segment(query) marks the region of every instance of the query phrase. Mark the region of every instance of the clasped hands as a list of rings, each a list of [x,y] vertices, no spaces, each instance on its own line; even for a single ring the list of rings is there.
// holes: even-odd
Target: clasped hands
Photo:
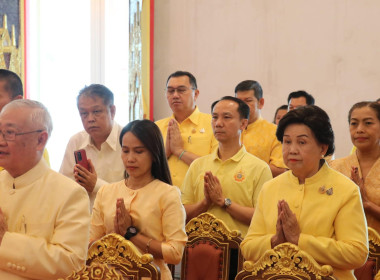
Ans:
[[[124,203],[124,199],[122,198],[118,198],[116,202],[116,211],[114,221],[114,232],[118,234],[123,236],[126,234],[127,228],[131,226],[132,224],[132,219],[129,212],[127,210]]]
[[[181,134],[180,130],[177,123],[173,118],[169,122],[167,132],[165,150],[167,159],[168,158],[173,154],[178,157],[184,150],[184,145]]]
[[[95,168],[91,160],[89,158],[88,160],[89,166],[89,170],[88,170],[81,165],[77,163],[74,167],[74,177],[76,182],[82,186],[88,191],[86,192],[92,193],[95,187],[97,180],[97,174],[95,170]]]
[[[276,234],[272,237],[271,242],[273,248],[278,245],[287,242],[289,242],[293,244],[298,245],[298,243],[301,231],[295,214],[291,211],[289,205],[285,200],[280,200],[277,205],[278,209],[278,216],[276,226]]]
[[[211,171],[206,171],[204,177],[204,194],[207,206],[209,207],[211,204],[215,204],[221,207],[223,207],[225,198],[223,195],[222,188],[220,182],[217,177],[213,175]]]

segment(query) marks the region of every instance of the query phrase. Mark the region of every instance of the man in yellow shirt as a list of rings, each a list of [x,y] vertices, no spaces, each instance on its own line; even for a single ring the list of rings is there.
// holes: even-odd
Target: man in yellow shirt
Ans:
[[[241,131],[246,128],[249,116],[249,106],[235,97],[227,96],[213,103],[212,108],[212,126],[215,137],[219,143],[218,148],[211,153],[194,161],[187,172],[182,188],[182,202],[185,208],[188,221],[204,212],[209,212],[225,222],[230,230],[240,230],[243,238],[247,232],[254,210],[257,198],[263,184],[272,178],[270,170],[266,163],[246,151],[240,140]]]
[[[239,83],[235,88],[235,96],[246,103],[250,109],[250,114],[247,128],[242,133],[241,140],[247,151],[268,163],[273,176],[274,177],[286,171],[286,166],[283,161],[282,152],[282,146],[276,137],[276,132],[277,126],[263,119],[260,112],[264,105],[263,91],[259,83],[252,80],[246,80]]]
[[[293,110],[299,107],[310,105],[314,105],[315,101],[315,100],[312,95],[311,95],[305,91],[301,90],[299,91],[291,92],[288,97],[288,111],[289,111]]]
[[[35,101],[22,99],[13,101],[6,105],[0,113],[0,165],[5,168],[0,173],[0,279],[14,280],[29,279],[51,280],[66,277],[74,270],[79,270],[86,262],[90,217],[88,196],[84,189],[72,180],[50,169],[42,158],[44,149],[52,130],[52,123],[51,118],[45,107],[40,103]]]
[[[217,142],[213,135],[211,125],[211,117],[209,114],[201,113],[195,103],[199,95],[195,78],[191,73],[183,71],[177,71],[168,77],[166,85],[166,95],[167,101],[173,113],[171,117],[159,120],[156,123],[160,129],[164,139],[167,158],[172,178],[173,186],[181,187],[182,183],[190,164],[197,158],[208,154],[217,146]]]
[[[2,108],[10,102],[14,100],[21,99],[23,98],[23,85],[21,80],[19,76],[15,73],[11,71],[4,69],[0,69],[0,113]],[[45,148],[43,156],[49,166],[50,165],[49,160],[49,156],[47,151]],[[0,171],[4,169],[0,166]]]

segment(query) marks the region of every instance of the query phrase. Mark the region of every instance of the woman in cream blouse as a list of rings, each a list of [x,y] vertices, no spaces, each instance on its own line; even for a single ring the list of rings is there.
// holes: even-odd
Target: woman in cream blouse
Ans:
[[[180,199],[180,192],[178,188],[171,185],[171,180],[161,134],[157,126],[149,120],[137,120],[130,123],[121,131],[120,142],[122,149],[122,158],[126,172],[126,179],[119,182],[103,186],[99,191],[94,203],[90,232],[90,242],[100,238],[109,233],[115,232],[130,240],[141,252],[152,254],[155,262],[161,270],[161,279],[172,279],[167,263],[176,264],[180,262],[187,239],[185,231],[185,212]]]

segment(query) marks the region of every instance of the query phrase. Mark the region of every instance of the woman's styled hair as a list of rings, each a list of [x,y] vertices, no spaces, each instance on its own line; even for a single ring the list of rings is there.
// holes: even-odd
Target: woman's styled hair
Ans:
[[[329,145],[325,156],[333,155],[335,149],[334,142],[334,135],[330,121],[330,120],[326,112],[317,106],[313,105],[309,106],[304,106],[288,112],[280,121],[276,133],[277,138],[282,144],[284,132],[287,126],[293,124],[303,124],[310,128],[319,143]]]
[[[375,113],[379,121],[380,121],[380,104],[376,102],[366,101],[361,101],[363,102],[359,102],[353,105],[349,111],[348,117],[348,121],[350,124],[352,112],[356,109],[362,108],[364,107],[368,107],[372,109]]]
[[[122,145],[123,136],[128,132],[131,132],[134,136],[138,138],[149,151],[152,157],[152,163],[151,172],[154,178],[162,181],[168,184],[172,185],[172,182],[168,164],[165,151],[162,135],[157,125],[153,122],[149,120],[143,119],[145,120],[136,120],[129,123],[122,129],[119,140],[121,147]]]

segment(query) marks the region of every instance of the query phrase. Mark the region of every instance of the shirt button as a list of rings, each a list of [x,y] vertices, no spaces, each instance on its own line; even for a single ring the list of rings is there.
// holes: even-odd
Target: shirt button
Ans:
[[[12,264],[12,269],[16,269],[17,265],[16,267],[16,264]]]
[[[19,271],[21,271],[21,266],[17,266],[16,269]]]
[[[299,191],[303,191],[303,190],[302,186],[299,190]]]
[[[7,264],[8,269],[9,268],[13,267],[12,266],[12,265],[9,261]]]
[[[16,192],[14,191],[16,190],[12,189],[10,190],[9,191],[9,195],[12,195]]]
[[[300,205],[295,205],[295,208],[298,208],[299,206]]]
[[[26,269],[25,266],[22,266],[21,269],[23,272],[27,270]]]

